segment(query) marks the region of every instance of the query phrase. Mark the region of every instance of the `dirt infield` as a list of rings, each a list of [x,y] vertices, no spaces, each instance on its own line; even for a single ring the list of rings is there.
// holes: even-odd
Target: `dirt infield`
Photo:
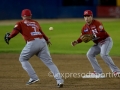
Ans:
[[[0,90],[58,90],[60,89],[56,87],[56,82],[53,77],[51,77],[48,75],[49,71],[47,67],[35,56],[30,59],[30,61],[34,68],[36,72],[40,79],[40,81],[39,82],[29,86],[26,86],[25,84],[28,80],[29,78],[27,74],[22,68],[20,63],[18,59],[19,58],[19,54],[9,54],[11,53],[3,54],[1,52],[0,57]],[[107,77],[103,79],[83,79],[77,74],[88,73],[89,73],[90,70],[92,72],[93,70],[85,55],[60,55],[52,54],[53,61],[58,67],[65,81],[64,87],[59,90],[120,90],[120,77]],[[103,69],[104,73],[106,73],[110,72],[110,69],[108,67],[100,57],[99,56],[96,58],[100,59],[98,61],[101,66]],[[120,68],[120,57],[114,57],[116,56],[112,57],[116,65]]]

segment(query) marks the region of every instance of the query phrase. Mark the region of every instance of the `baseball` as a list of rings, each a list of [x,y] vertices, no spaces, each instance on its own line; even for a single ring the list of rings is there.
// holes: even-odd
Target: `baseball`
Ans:
[[[49,27],[49,30],[53,30],[53,27]]]

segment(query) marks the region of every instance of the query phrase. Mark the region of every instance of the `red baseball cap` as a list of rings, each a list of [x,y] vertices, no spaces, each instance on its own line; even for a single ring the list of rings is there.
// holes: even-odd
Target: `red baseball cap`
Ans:
[[[85,10],[84,13],[84,15],[88,15],[93,16],[93,12],[90,10]]]
[[[31,16],[32,15],[31,10],[27,9],[23,9],[25,10],[22,10],[21,16]]]

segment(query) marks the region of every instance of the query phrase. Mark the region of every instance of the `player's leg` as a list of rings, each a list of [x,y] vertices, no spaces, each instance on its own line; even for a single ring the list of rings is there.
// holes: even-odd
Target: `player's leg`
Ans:
[[[31,41],[30,43],[29,41],[23,49],[20,55],[19,60],[23,68],[28,74],[30,78],[30,79],[27,84],[27,85],[30,84],[34,83],[37,79],[37,82],[39,80],[38,77],[35,72],[33,68],[29,62],[28,60],[35,54],[35,51],[36,49],[38,49],[33,46],[33,42]],[[34,51],[32,50],[33,48],[34,50]],[[32,82],[33,79],[34,82]],[[30,82],[32,83],[29,83]]]
[[[93,46],[89,49],[87,53],[87,57],[91,64],[93,68],[96,73],[102,73],[102,70],[100,66],[97,61],[96,56],[97,55],[100,53],[100,48],[97,46],[99,45],[95,45]]]
[[[57,82],[57,84],[63,84],[64,82],[57,67],[53,62],[50,54],[47,46],[46,42],[44,42],[44,46],[43,47],[39,53],[37,55],[42,61],[50,70],[53,74],[53,75]],[[59,86],[58,85],[58,87],[59,87]]]
[[[110,68],[112,72],[120,72],[120,70],[114,63],[112,59],[109,55],[109,53],[113,45],[113,42],[111,38],[110,37],[106,39],[104,43],[105,44],[103,44],[99,47],[101,47],[101,53],[100,54],[102,58]]]
[[[95,45],[93,46],[88,50],[87,55],[88,59],[90,62],[94,70],[94,72],[86,74],[87,75],[82,76],[82,78],[105,78],[105,76],[102,72],[102,70],[100,66],[97,61],[96,57],[94,57],[100,53],[100,47],[99,49],[98,45]]]

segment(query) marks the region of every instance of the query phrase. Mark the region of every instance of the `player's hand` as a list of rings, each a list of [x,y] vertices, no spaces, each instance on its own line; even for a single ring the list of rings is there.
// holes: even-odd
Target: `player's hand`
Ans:
[[[47,44],[50,48],[50,45],[52,45],[49,39],[47,42]]]
[[[74,46],[79,43],[76,41],[74,41],[70,43],[72,44],[70,45]]]

